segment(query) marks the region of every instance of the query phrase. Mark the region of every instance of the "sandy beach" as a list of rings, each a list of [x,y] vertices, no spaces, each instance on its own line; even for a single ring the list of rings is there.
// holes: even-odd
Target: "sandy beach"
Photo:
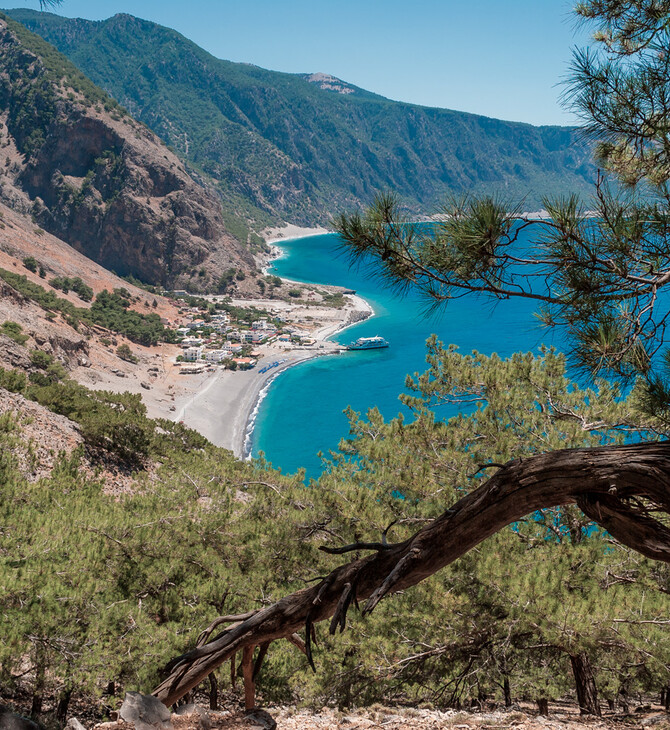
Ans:
[[[266,243],[270,245],[278,242],[315,235],[331,233],[332,231],[322,227],[308,228],[290,224],[280,227],[276,227],[265,229],[262,234]]]
[[[241,459],[248,455],[249,437],[258,404],[272,381],[289,368],[314,357],[337,356],[341,346],[326,339],[375,314],[372,308],[362,297],[347,293],[345,307],[338,309],[323,307],[309,307],[281,300],[252,299],[232,301],[237,306],[268,308],[310,329],[316,344],[310,347],[298,347],[277,343],[260,347],[262,355],[254,369],[242,372],[218,371],[203,381],[192,395],[179,403],[174,420],[182,420],[185,424],[203,434],[214,444],[230,450]],[[322,228],[305,228],[289,225],[279,229],[270,229],[265,232],[266,242],[271,245],[276,242],[330,232]],[[269,258],[268,265],[282,250],[275,246]],[[263,373],[259,371],[274,363],[280,363]]]
[[[333,309],[322,311],[320,317],[310,308],[316,326],[311,333],[317,343],[309,347],[288,346],[278,342],[258,348],[263,353],[254,369],[241,372],[234,372],[221,369],[205,376],[194,376],[201,378],[190,395],[184,394],[176,400],[176,411],[170,418],[182,421],[205,436],[214,444],[229,449],[239,458],[247,457],[249,425],[257,405],[269,383],[287,369],[311,358],[337,355],[343,346],[325,339],[374,314],[366,300],[354,295],[346,295],[347,305],[341,310]],[[247,300],[234,302],[251,306],[269,305],[267,300]],[[300,308],[290,303],[273,301],[271,305],[293,308],[294,314],[299,314]],[[259,371],[275,362],[280,363],[263,374]]]
[[[128,343],[139,359],[137,363],[121,361],[115,353],[116,344],[101,348],[87,365],[76,368],[74,378],[92,389],[139,393],[150,417],[180,421],[199,432],[216,445],[231,450],[238,458],[246,457],[245,444],[255,409],[271,381],[287,369],[311,358],[327,356],[337,357],[347,339],[342,337],[341,344],[326,339],[375,314],[372,308],[362,297],[346,293],[344,306],[339,308],[320,304],[318,295],[312,289],[342,292],[342,288],[323,285],[316,287],[300,284],[304,289],[303,300],[267,299],[232,299],[236,306],[262,309],[307,333],[315,342],[311,345],[272,341],[257,346],[258,357],[256,366],[252,369],[231,371],[215,365],[198,374],[183,374],[176,365],[176,358],[181,352],[180,346],[167,344],[144,348]],[[273,231],[275,241],[324,233],[326,229],[310,229],[288,226]],[[259,372],[271,364],[266,373]]]

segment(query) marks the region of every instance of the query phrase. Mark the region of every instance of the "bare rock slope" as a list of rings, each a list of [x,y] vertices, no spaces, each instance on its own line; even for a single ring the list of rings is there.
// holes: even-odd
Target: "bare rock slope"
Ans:
[[[217,196],[208,186],[193,179],[176,156],[162,144],[152,132],[134,120],[47,43],[4,16],[0,18],[0,199],[21,213],[31,215],[35,223],[109,269],[123,275],[131,274],[147,282],[196,290],[211,287],[226,268],[249,272],[255,268],[251,254],[226,231]]]

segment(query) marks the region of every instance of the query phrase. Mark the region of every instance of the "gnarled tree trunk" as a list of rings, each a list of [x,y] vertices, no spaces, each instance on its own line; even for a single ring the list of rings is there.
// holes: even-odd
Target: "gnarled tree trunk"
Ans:
[[[670,529],[652,517],[650,507],[670,515],[670,444],[665,442],[622,446],[554,451],[527,459],[511,461],[480,487],[461,499],[409,539],[399,544],[370,543],[348,546],[335,551],[374,549],[375,554],[341,565],[313,587],[302,589],[265,608],[225,619],[236,622],[206,643],[176,658],[167,666],[168,676],[153,692],[168,707],[204,679],[217,667],[236,653],[257,645],[266,645],[277,639],[286,638],[297,644],[301,641],[295,632],[305,628],[305,652],[313,667],[311,647],[316,623],[332,617],[329,631],[344,630],[348,608],[352,602],[367,599],[362,614],[371,612],[380,600],[387,595],[413,586],[447,565],[505,526],[537,510],[561,505],[576,504],[591,518],[618,540],[650,558],[670,562]],[[257,667],[247,682],[246,694],[249,705]]]

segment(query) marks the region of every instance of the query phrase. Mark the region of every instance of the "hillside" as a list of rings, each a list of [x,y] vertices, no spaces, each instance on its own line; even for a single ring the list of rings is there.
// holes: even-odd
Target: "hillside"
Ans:
[[[589,153],[574,129],[563,127],[536,127],[442,109],[428,108],[391,101],[323,73],[297,75],[273,72],[251,65],[218,60],[173,30],[125,14],[98,23],[25,10],[7,12],[65,53],[79,68],[154,131],[181,156],[216,179],[229,220],[243,218],[257,227],[279,218],[301,224],[326,223],[333,213],[366,204],[379,189],[396,189],[415,212],[432,212],[447,193],[495,193],[514,200],[524,198],[527,209],[540,205],[541,196],[588,189],[593,171]]]
[[[32,217],[33,225],[49,232],[108,269],[122,275],[132,275],[144,281],[169,287],[186,287],[195,290],[211,287],[226,268],[254,271],[252,254],[226,230],[216,193],[190,177],[181,161],[147,128],[135,120],[50,45],[3,15],[0,22],[0,142],[4,158],[0,199],[22,215]]]

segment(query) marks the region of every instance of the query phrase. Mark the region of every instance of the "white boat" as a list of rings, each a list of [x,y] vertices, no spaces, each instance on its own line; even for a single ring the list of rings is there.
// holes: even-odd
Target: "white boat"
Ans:
[[[382,336],[374,336],[372,337],[360,337],[355,341],[350,343],[347,348],[349,350],[356,350],[377,349],[389,347],[389,343]]]

